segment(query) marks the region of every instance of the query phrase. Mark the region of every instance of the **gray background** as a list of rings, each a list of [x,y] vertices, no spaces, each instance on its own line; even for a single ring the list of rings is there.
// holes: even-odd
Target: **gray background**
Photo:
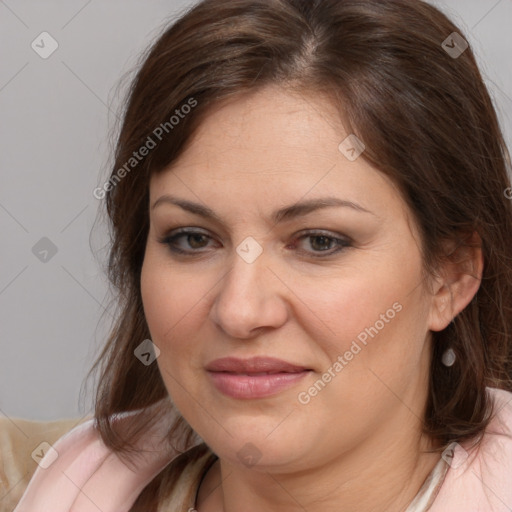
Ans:
[[[190,1],[94,0],[54,1],[0,0],[0,44],[2,49],[0,75],[0,235],[0,414],[42,420],[82,416],[92,410],[91,387],[83,388],[83,400],[79,400],[81,386],[96,354],[106,339],[111,316],[103,311],[108,302],[108,286],[101,267],[106,257],[106,228],[101,222],[94,227],[99,202],[91,193],[107,176],[117,110],[125,88],[120,79],[137,64],[139,54]],[[449,14],[468,36],[496,105],[509,146],[512,140],[512,40],[510,29],[512,17],[512,0],[438,0],[432,2]],[[45,30],[58,42],[58,49],[47,59],[41,58],[31,47],[31,43]],[[50,240],[58,252],[35,255],[32,247],[49,248],[43,236]]]

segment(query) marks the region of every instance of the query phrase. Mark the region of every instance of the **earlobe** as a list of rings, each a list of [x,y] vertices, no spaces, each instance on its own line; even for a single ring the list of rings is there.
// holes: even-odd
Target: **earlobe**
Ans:
[[[454,242],[451,242],[452,250],[447,252],[449,258],[443,266],[440,277],[436,281],[437,285],[432,300],[429,323],[429,329],[433,331],[440,331],[446,328],[450,323],[471,301],[479,289],[484,266],[481,240],[476,230],[469,239],[464,241],[464,244],[453,249]]]

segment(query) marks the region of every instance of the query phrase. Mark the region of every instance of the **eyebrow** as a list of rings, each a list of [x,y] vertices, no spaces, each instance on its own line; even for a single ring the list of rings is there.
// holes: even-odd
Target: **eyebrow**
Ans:
[[[354,202],[334,197],[325,197],[300,202],[282,208],[272,213],[270,220],[275,224],[306,215],[316,210],[331,207],[347,207],[359,212],[370,214],[376,216],[376,214]],[[166,194],[157,199],[151,207],[152,211],[158,206],[162,204],[172,204],[178,206],[191,213],[222,223],[222,219],[211,209],[201,204],[178,198]]]

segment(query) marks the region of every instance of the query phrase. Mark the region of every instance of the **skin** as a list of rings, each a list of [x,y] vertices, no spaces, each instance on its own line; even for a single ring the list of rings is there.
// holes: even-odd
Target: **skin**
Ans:
[[[351,163],[337,147],[347,134],[328,99],[295,93],[273,86],[218,105],[201,125],[187,150],[167,169],[150,179],[150,226],[141,278],[144,309],[153,342],[162,350],[157,362],[170,396],[184,418],[220,458],[203,479],[196,508],[199,512],[320,511],[369,512],[406,509],[439,459],[439,453],[428,453],[436,446],[420,432],[427,394],[431,331],[443,329],[467,305],[477,290],[483,264],[478,249],[467,256],[473,277],[459,267],[446,265],[428,284],[423,277],[419,234],[405,203],[391,181],[361,157]],[[227,397],[214,388],[204,365],[223,356],[246,358],[258,355],[271,356],[313,369],[300,383],[271,397],[246,401]],[[308,404],[299,403],[298,393],[309,389],[365,329],[373,325],[397,302],[403,307],[353,358]],[[268,220],[272,212],[289,204],[332,195],[358,204],[372,212],[367,214],[348,207],[329,207],[275,224]],[[169,203],[153,204],[165,193],[210,207],[222,221],[206,219]],[[175,254],[160,240],[180,226],[199,229],[206,237],[182,237],[173,244],[194,255]],[[264,250],[254,262],[248,264],[236,251],[237,246],[250,235]],[[327,231],[327,236],[352,239],[351,245],[334,254],[336,242],[302,234],[307,229]],[[247,443],[252,443],[261,455],[256,465],[246,466],[236,454]]]

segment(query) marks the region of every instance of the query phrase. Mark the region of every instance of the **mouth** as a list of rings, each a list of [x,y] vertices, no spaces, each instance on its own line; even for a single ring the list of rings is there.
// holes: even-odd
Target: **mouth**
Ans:
[[[242,359],[231,357],[223,358],[215,360],[207,365],[206,368],[208,371],[219,372],[223,372],[254,375],[255,374],[295,373],[309,370],[306,367],[290,363],[286,361],[276,358],[259,356],[248,359]]]
[[[267,357],[255,357],[250,359],[224,358],[215,360],[207,365],[206,369],[213,384],[220,393],[236,399],[254,399],[272,396],[295,385],[313,370],[312,369],[275,358]]]

